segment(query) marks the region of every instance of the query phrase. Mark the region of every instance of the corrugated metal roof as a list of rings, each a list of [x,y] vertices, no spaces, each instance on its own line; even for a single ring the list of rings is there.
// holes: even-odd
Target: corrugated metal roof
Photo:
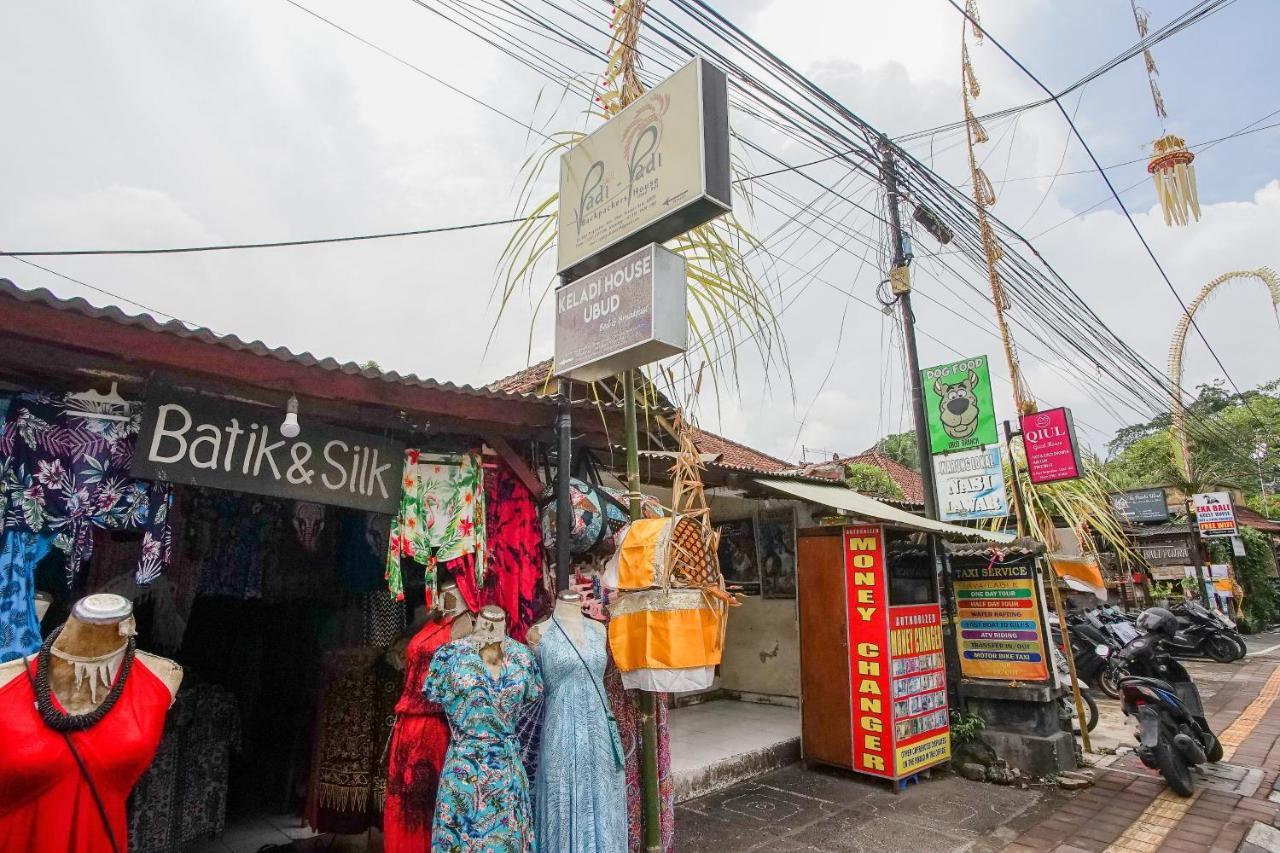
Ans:
[[[479,388],[373,368],[365,368],[353,362],[340,362],[330,357],[318,357],[308,352],[296,353],[284,347],[271,347],[259,340],[246,341],[233,334],[219,334],[208,328],[191,325],[175,320],[161,322],[146,314],[127,314],[116,306],[98,307],[79,297],[64,299],[43,288],[23,289],[9,279],[0,278],[0,298],[9,298],[25,303],[42,305],[55,310],[74,313],[90,319],[104,320],[161,334],[196,340],[208,344],[309,367],[398,384],[497,400],[520,400],[527,403],[555,406],[555,398],[543,398],[533,394],[508,392]]]

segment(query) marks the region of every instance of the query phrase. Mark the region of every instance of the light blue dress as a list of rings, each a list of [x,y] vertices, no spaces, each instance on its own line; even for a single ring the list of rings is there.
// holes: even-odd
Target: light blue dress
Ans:
[[[616,764],[605,709],[603,679],[607,658],[605,628],[595,621],[583,620],[582,647],[576,649],[565,630],[554,621],[548,624],[536,650],[546,689],[539,767],[535,788],[535,821],[538,850],[544,853],[627,853],[628,835],[625,771]]]
[[[481,659],[476,641],[468,637],[448,643],[436,651],[423,687],[428,700],[441,704],[451,725],[451,740],[440,778],[432,832],[432,850],[436,853],[484,852],[489,853],[531,853],[534,849],[534,834],[531,827],[527,777],[521,763],[515,726],[523,706],[538,699],[543,687],[536,662],[528,648],[509,638],[502,640],[505,663],[497,680],[491,675]]]

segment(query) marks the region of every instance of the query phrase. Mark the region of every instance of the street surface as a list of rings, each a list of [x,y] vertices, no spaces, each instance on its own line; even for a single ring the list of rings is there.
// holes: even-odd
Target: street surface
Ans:
[[[682,851],[957,851],[1058,851],[1062,853],[1085,851],[1214,851],[1280,851],[1280,830],[1269,829],[1280,806],[1270,800],[1280,761],[1280,633],[1247,638],[1250,654],[1243,662],[1184,661],[1200,689],[1209,719],[1228,752],[1224,762],[1198,778],[1196,796],[1185,799],[1172,794],[1158,774],[1143,767],[1129,748],[1134,736],[1116,701],[1098,695],[1101,717],[1088,762],[1096,765],[1097,785],[1070,794],[1054,786],[1006,787],[968,781],[944,771],[896,796],[887,784],[833,769],[794,766],[677,807],[679,847]]]

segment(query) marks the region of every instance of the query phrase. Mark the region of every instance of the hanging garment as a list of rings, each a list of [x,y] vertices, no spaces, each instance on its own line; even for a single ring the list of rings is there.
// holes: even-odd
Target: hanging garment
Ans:
[[[356,593],[366,593],[385,588],[384,577],[391,516],[374,514],[351,509],[341,508],[335,510],[338,519],[336,549],[337,582],[343,590]]]
[[[62,735],[47,726],[38,714],[31,680],[21,675],[0,688],[0,840],[0,850],[30,853],[101,853],[112,849],[104,824],[89,787]],[[123,852],[127,843],[126,798],[151,761],[159,744],[171,698],[167,686],[139,660],[134,661],[117,703],[94,727],[69,734],[101,799],[117,847]],[[29,669],[34,679],[36,663],[32,662]]]
[[[203,554],[198,590],[200,595],[247,599],[262,597],[264,574],[275,575],[278,571],[281,542],[285,535],[287,506],[285,502],[254,495],[201,489],[194,502],[193,517],[188,524],[204,528],[199,535],[208,541],[209,547]]]
[[[448,566],[469,609],[476,613],[485,605],[493,604],[502,608],[508,616],[508,635],[523,643],[528,630],[541,615],[541,595],[543,575],[542,535],[535,498],[519,478],[504,464],[499,462],[494,470],[487,472],[484,479],[485,493],[487,560],[483,584],[477,586],[471,557],[463,557]]]
[[[422,689],[435,652],[450,640],[453,620],[429,623],[410,640],[405,653],[405,678],[403,692],[395,708],[396,722],[390,748],[383,827],[384,850],[388,853],[421,853],[431,848],[431,828],[435,810],[437,791],[449,741],[449,727],[442,707],[427,699]]]
[[[642,787],[640,767],[642,724],[635,700],[635,694],[624,687],[621,673],[610,658],[604,681],[608,701],[617,721],[625,756],[626,796],[628,819],[629,853],[641,853],[645,850],[643,820]],[[666,853],[674,850],[675,823],[674,800],[674,780],[671,775],[670,762],[670,738],[667,695],[655,696],[656,710],[657,755],[660,810],[660,848]]]
[[[468,554],[478,554],[473,568],[477,585],[483,585],[485,569],[485,522],[483,474],[480,460],[477,454],[463,454],[453,463],[432,461],[416,450],[406,450],[400,509],[391,524],[385,576],[389,590],[399,599],[403,599],[404,587],[400,563],[402,557],[410,558],[425,567],[426,606],[433,609],[436,599],[436,562],[453,560]]]
[[[319,711],[317,716],[311,780],[308,792],[305,819],[317,831],[347,834],[363,832],[375,823],[374,787],[376,767],[384,741],[375,743],[379,729],[378,688],[375,665],[383,653],[382,649],[359,648],[333,652],[325,662]]]
[[[563,853],[625,853],[628,847],[625,769],[614,755],[613,735],[606,713],[603,682],[608,655],[604,627],[593,621],[583,619],[581,644],[575,644],[563,627],[554,621],[547,623],[536,652],[546,687],[545,709],[536,792],[535,823],[538,849]]]
[[[534,829],[528,794],[528,781],[521,763],[515,727],[524,706],[537,700],[542,692],[542,680],[532,653],[523,645],[508,638],[501,642],[505,662],[496,680],[485,666],[475,639],[465,638],[448,643],[435,653],[424,687],[426,698],[443,706],[453,732],[441,778],[432,830],[432,850],[438,853],[497,850],[522,852],[535,850]]]
[[[23,395],[13,400],[0,439],[0,529],[18,529],[30,532],[53,531],[53,545],[66,553],[69,582],[93,551],[92,527],[115,529],[139,528],[144,534],[135,576],[139,584],[151,583],[172,562],[173,540],[168,520],[172,491],[168,484],[137,481],[128,476],[141,419],[140,406],[116,412],[111,404],[93,404],[105,414],[128,414],[128,420],[120,421],[83,417],[73,413],[89,405],[58,395]]]
[[[36,565],[50,550],[54,536],[48,531],[33,533],[21,530],[11,530],[0,535],[0,663],[33,654],[42,643],[39,620],[36,613],[34,576]]]

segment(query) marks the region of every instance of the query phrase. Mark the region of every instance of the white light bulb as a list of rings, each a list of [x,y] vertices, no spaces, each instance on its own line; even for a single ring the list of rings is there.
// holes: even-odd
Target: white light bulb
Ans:
[[[287,438],[296,438],[300,433],[300,427],[297,414],[298,402],[296,396],[291,396],[287,405],[287,413],[281,425],[280,430],[281,435]]]

